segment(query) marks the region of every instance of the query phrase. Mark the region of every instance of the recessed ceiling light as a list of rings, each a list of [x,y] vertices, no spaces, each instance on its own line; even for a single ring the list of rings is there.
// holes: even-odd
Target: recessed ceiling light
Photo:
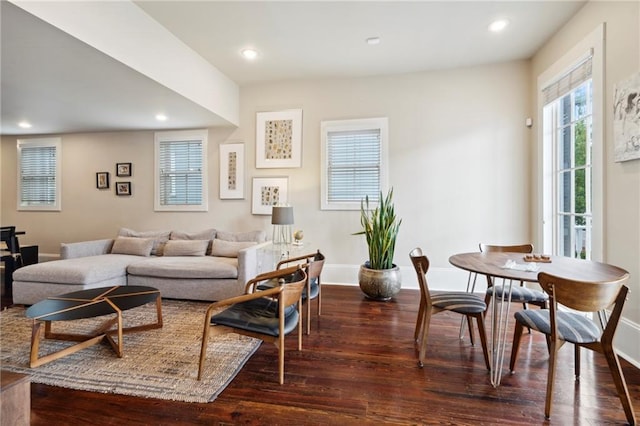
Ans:
[[[162,114],[158,114],[155,116],[156,120],[161,121],[165,121],[169,118],[166,115]]]
[[[379,37],[371,37],[366,39],[367,44],[372,45],[376,45],[380,44],[381,41]]]
[[[256,59],[258,55],[258,51],[254,49],[249,48],[241,51],[242,56],[246,59],[248,60],[252,60]]]
[[[22,121],[18,123],[18,125],[19,127],[27,129],[27,128],[31,128],[32,126],[29,122],[25,121]]]
[[[504,30],[508,25],[509,21],[505,19],[500,19],[493,21],[488,27],[491,32],[500,32]]]

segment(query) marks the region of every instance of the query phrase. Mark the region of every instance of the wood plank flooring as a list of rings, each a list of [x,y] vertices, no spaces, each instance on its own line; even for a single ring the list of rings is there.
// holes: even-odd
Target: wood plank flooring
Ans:
[[[625,417],[604,358],[592,352],[583,351],[581,379],[576,382],[573,377],[573,346],[567,345],[561,349],[551,420],[546,422],[543,415],[546,386],[547,358],[545,339],[538,333],[524,336],[516,372],[512,376],[505,367],[501,386],[496,389],[490,385],[480,346],[472,347],[467,339],[458,340],[460,316],[447,313],[435,315],[432,321],[426,362],[422,370],[417,365],[413,334],[418,303],[417,290],[403,289],[395,300],[386,303],[366,300],[357,287],[323,285],[323,314],[317,322],[315,300],[312,306],[313,321],[311,336],[305,336],[303,352],[296,352],[295,336],[288,337],[285,366],[285,385],[279,385],[277,378],[277,351],[274,345],[263,343],[234,380],[213,403],[192,404],[77,391],[32,383],[32,425],[223,425],[238,424],[261,425],[361,425],[365,424],[534,425],[586,425],[625,424]],[[636,415],[640,420],[640,370],[623,360],[623,367]]]

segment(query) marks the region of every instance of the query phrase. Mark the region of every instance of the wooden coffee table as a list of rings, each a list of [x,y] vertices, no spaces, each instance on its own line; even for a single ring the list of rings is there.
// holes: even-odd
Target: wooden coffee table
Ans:
[[[29,307],[26,312],[26,316],[33,319],[33,326],[31,342],[30,367],[34,368],[78,351],[105,340],[109,342],[118,357],[123,357],[123,334],[133,332],[159,328],[163,326],[162,319],[161,296],[159,290],[151,287],[141,286],[112,286],[79,291],[48,298]],[[93,331],[87,334],[76,334],[54,333],[52,329],[52,321],[67,321],[117,314],[108,319]],[[122,312],[126,310],[144,305],[156,301],[156,322],[147,324],[124,328],[122,322]],[[44,337],[50,339],[74,341],[80,342],[62,350],[42,357],[38,356],[41,337],[41,327],[44,322],[45,328]],[[117,341],[112,337],[117,334]]]

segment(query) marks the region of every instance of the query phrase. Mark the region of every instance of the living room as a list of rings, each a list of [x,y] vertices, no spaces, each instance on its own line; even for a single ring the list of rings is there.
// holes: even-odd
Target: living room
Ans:
[[[511,243],[530,242],[542,248],[540,200],[541,182],[539,142],[541,115],[537,102],[539,77],[604,22],[606,26],[604,97],[604,127],[602,251],[600,260],[628,269],[630,293],[619,332],[622,352],[636,367],[640,366],[640,194],[640,161],[613,162],[613,94],[615,85],[640,70],[640,7],[637,2],[588,2],[528,58],[445,69],[361,77],[322,77],[247,84],[239,87],[237,126],[209,127],[209,210],[203,213],[154,212],[154,130],[127,130],[55,134],[62,138],[62,210],[53,212],[17,211],[17,140],[37,135],[3,134],[0,152],[1,176],[1,222],[25,230],[25,244],[37,244],[44,259],[56,257],[60,243],[113,237],[121,226],[143,231],[168,228],[195,231],[214,225],[224,230],[271,230],[270,216],[252,214],[251,183],[254,177],[288,177],[288,200],[295,210],[295,228],[304,230],[306,242],[323,250],[327,257],[323,281],[334,284],[357,284],[357,269],[368,254],[362,237],[351,235],[360,229],[359,211],[329,211],[320,209],[320,126],[322,121],[372,117],[389,117],[389,184],[393,187],[398,214],[403,220],[395,257],[403,272],[403,288],[418,289],[407,253],[420,245],[431,258],[432,285],[440,289],[463,289],[467,276],[447,262],[452,254],[477,250],[479,242]],[[256,113],[302,108],[302,168],[255,169]],[[218,196],[218,144],[241,141],[245,147],[246,174],[244,200],[221,200]],[[132,163],[132,195],[126,197],[95,189],[95,173],[109,170],[115,183],[115,164]],[[532,118],[532,128],[525,125],[526,118]]]

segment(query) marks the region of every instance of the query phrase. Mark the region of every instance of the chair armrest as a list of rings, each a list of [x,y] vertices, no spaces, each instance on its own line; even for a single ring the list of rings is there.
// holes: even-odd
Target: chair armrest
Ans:
[[[309,260],[314,258],[315,257],[317,253],[314,252],[309,254],[303,255],[298,256],[279,261],[276,267],[276,269],[280,269],[281,266],[287,264],[296,262],[305,261],[309,262]]]
[[[61,258],[66,259],[83,257],[101,255],[110,253],[114,240],[112,239],[104,239],[100,240],[96,240],[72,243],[62,243],[60,250]]]

